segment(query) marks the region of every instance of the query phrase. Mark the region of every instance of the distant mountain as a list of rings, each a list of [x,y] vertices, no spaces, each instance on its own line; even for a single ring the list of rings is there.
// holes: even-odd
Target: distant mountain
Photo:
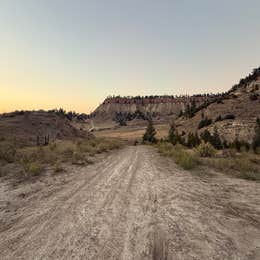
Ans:
[[[126,121],[129,121],[136,118],[141,119],[146,119],[150,117],[157,117],[172,116],[177,117],[181,114],[190,113],[194,113],[200,108],[205,106],[219,98],[223,94],[203,94],[205,95],[182,96],[146,96],[126,97],[122,97],[118,96],[106,98],[102,104],[92,113],[92,117],[107,119],[115,119],[120,115],[125,117]]]

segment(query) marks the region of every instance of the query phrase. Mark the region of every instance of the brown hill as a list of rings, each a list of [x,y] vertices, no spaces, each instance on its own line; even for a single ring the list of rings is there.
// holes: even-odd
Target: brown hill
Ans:
[[[180,132],[198,132],[199,134],[207,128],[211,133],[216,126],[221,138],[231,142],[237,139],[242,141],[251,142],[255,132],[256,119],[260,116],[260,69],[253,74],[246,78],[241,80],[239,84],[234,86],[228,93],[219,100],[214,102],[205,108],[200,110],[191,118],[180,117],[176,122],[177,127]],[[208,120],[208,126],[202,126],[207,125]]]
[[[0,115],[0,139],[5,140],[14,140],[20,144],[37,144],[37,137],[42,143],[42,139],[49,136],[50,140],[71,138],[76,137],[84,136],[86,134],[84,132],[77,129],[71,125],[69,120],[52,112],[38,111],[20,111],[16,112],[8,113]]]

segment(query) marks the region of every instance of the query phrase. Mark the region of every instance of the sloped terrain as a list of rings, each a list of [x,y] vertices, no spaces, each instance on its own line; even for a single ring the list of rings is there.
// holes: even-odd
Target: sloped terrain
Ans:
[[[230,91],[229,94],[220,100],[213,103],[204,109],[202,109],[196,113],[194,117],[190,118],[186,118],[182,117],[177,120],[176,123],[180,132],[184,131],[185,133],[191,132],[195,133],[197,130],[199,134],[206,129],[212,132],[215,125],[216,126],[221,137],[231,143],[236,138],[250,143],[255,133],[254,129],[256,124],[256,120],[260,115],[260,76],[258,79],[250,82],[250,83],[241,85],[236,89]],[[206,118],[212,120],[212,122],[209,126],[203,127],[200,130],[198,127],[201,121]]]
[[[53,113],[42,111],[29,111],[23,112],[16,112],[5,114],[0,115],[0,137],[3,141],[3,139],[15,141],[19,143],[36,145],[37,139],[37,135],[41,139],[48,135],[50,140],[58,139],[71,138],[79,136],[83,136],[85,133],[77,129],[71,125],[69,120]]]

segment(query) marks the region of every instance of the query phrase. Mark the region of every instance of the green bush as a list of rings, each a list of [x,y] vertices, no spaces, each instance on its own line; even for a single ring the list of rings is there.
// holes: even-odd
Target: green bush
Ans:
[[[198,152],[201,157],[210,157],[214,156],[216,152],[214,148],[210,143],[205,143],[203,140],[202,142],[197,148]]]

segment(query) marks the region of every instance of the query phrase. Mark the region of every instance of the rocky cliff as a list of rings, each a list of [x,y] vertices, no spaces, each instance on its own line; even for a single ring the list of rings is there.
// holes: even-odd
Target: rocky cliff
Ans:
[[[199,107],[216,99],[219,95],[208,94],[206,95],[182,96],[164,96],[126,97],[110,97],[106,98],[104,102],[95,110],[92,116],[101,118],[106,119],[113,119],[117,113],[126,113],[133,114],[137,112],[141,112],[143,114],[153,116],[162,116],[171,115],[177,117],[180,113],[184,113],[187,109],[192,108],[194,109]]]

